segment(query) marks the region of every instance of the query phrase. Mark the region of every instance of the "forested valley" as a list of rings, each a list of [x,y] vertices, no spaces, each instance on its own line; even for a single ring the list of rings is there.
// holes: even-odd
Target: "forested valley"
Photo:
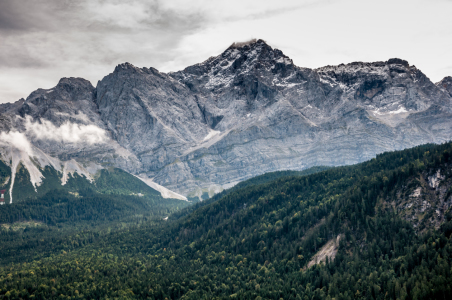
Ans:
[[[452,214],[450,210],[452,191],[452,142],[440,145],[425,145],[401,151],[384,153],[369,161],[357,165],[331,168],[320,167],[305,173],[279,172],[267,174],[244,182],[205,201],[188,206],[180,201],[159,198],[150,192],[144,196],[126,195],[130,191],[116,183],[114,191],[107,182],[92,189],[78,187],[78,191],[50,189],[41,195],[16,204],[0,206],[0,264],[0,298],[5,299],[307,299],[452,299]],[[37,224],[13,229],[15,223],[26,221]],[[329,245],[333,245],[331,252],[322,258],[319,254]]]

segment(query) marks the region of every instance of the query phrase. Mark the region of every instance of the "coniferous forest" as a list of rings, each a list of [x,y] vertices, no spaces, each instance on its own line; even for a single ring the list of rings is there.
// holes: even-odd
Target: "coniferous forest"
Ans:
[[[0,207],[0,299],[310,299],[452,299],[452,187],[452,142],[440,145],[426,145],[396,152],[384,153],[369,161],[351,166],[329,168],[318,167],[305,172],[274,172],[248,180],[207,200],[190,205],[186,202],[163,198],[132,181],[128,182],[119,170],[110,170],[95,188],[78,182],[76,177],[65,189],[52,189],[50,184],[42,193],[19,202]],[[131,185],[135,188],[145,196],[130,195]]]

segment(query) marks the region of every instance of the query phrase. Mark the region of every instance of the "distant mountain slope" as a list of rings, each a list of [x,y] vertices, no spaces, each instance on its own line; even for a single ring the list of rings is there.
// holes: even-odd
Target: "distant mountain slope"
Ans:
[[[106,168],[101,168],[95,172],[90,173],[82,166],[78,164],[73,160],[69,162],[73,165],[71,170],[68,166],[68,162],[63,164],[62,169],[55,169],[53,166],[45,165],[42,168],[37,161],[32,159],[34,170],[37,172],[32,179],[28,168],[20,161],[16,168],[16,172],[13,177],[11,170],[4,162],[0,160],[0,189],[5,189],[5,203],[10,203],[21,202],[27,199],[40,197],[51,191],[58,190],[62,190],[75,193],[88,189],[101,194],[132,195],[136,195],[147,196],[164,200],[163,198],[173,198],[181,200],[186,200],[186,198],[178,194],[169,192],[162,196],[161,192],[162,188],[155,184],[152,187],[139,178],[128,173],[120,169],[112,167]]]
[[[402,149],[426,143],[440,143],[452,139],[452,102],[450,76],[435,85],[416,67],[401,59],[369,63],[357,62],[313,69],[298,67],[280,50],[274,49],[262,40],[254,40],[247,43],[234,44],[219,55],[180,71],[166,74],[152,68],[139,68],[127,63],[118,65],[113,72],[102,79],[95,88],[87,81],[79,78],[62,78],[55,88],[47,90],[40,89],[32,93],[27,99],[11,104],[0,105],[0,149],[3,161],[14,169],[20,160],[28,170],[33,184],[40,181],[27,157],[35,155],[26,151],[26,141],[47,156],[49,161],[56,157],[63,163],[73,160],[78,164],[100,168],[114,166],[166,187],[185,196],[202,198],[203,194],[212,195],[239,182],[264,173],[282,170],[300,170],[319,165],[334,166],[358,163],[369,159],[382,152]],[[18,143],[19,136],[25,143]]]

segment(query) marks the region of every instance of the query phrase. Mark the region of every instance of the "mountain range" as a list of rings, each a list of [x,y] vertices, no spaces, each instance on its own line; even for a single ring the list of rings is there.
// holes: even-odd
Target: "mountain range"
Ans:
[[[235,43],[218,56],[176,72],[164,73],[152,68],[140,68],[128,63],[121,64],[94,86],[83,78],[62,78],[53,89],[37,89],[25,99],[0,105],[0,147],[1,161],[11,170],[0,176],[2,187],[8,187],[12,199],[16,175],[21,170],[26,170],[29,180],[36,191],[45,178],[44,171],[46,167],[56,170],[63,186],[77,174],[94,183],[102,169],[118,168],[134,175],[169,198],[188,199],[206,198],[251,177],[268,172],[282,170],[302,170],[315,166],[333,166],[353,164],[373,158],[378,153],[403,149],[426,143],[441,143],[452,139],[452,77],[447,77],[435,84],[416,67],[401,59],[394,58],[384,62],[357,62],[313,69],[298,67],[280,50],[274,49],[262,40],[254,40],[244,43]]]

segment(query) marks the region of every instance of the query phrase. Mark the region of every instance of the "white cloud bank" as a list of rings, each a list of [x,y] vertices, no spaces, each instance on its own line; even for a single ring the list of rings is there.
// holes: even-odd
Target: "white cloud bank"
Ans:
[[[33,137],[40,140],[49,140],[64,143],[85,143],[90,145],[106,143],[108,139],[106,131],[94,125],[86,125],[67,122],[58,127],[49,121],[44,119],[40,123],[32,121],[31,117],[27,116],[25,119],[25,132],[14,131],[4,132],[0,132],[0,145],[8,146],[26,153],[30,156],[35,155],[32,145],[27,137]]]
[[[33,154],[32,146],[31,145],[24,133],[22,133],[15,131],[12,131],[8,132],[1,132],[0,135],[0,143],[2,144],[6,144],[17,149],[27,153],[28,155],[32,156]]]
[[[107,134],[104,130],[94,125],[86,125],[67,122],[58,127],[46,119],[41,120],[41,123],[32,121],[31,117],[27,116],[25,120],[25,126],[27,135],[31,135],[40,140],[51,140],[63,143],[87,143],[91,145],[95,144],[104,143],[107,141]]]
[[[33,149],[28,137],[32,136],[40,140],[49,140],[64,143],[81,143],[94,144],[105,143],[108,139],[105,131],[94,125],[86,125],[67,122],[58,127],[47,120],[41,120],[41,122],[33,122],[30,116],[25,117],[25,132],[14,131],[6,132],[0,132],[0,146],[11,148],[2,154],[7,163],[11,162],[11,169],[13,176],[11,176],[10,195],[10,204],[13,200],[12,190],[15,180],[15,176],[19,163],[23,164],[30,174],[30,180],[35,189],[42,183],[42,174],[30,157],[43,156],[39,149]],[[47,156],[44,160],[44,165],[52,164]],[[66,172],[70,172],[72,169],[68,169],[65,163]],[[81,174],[84,172],[78,172]]]

